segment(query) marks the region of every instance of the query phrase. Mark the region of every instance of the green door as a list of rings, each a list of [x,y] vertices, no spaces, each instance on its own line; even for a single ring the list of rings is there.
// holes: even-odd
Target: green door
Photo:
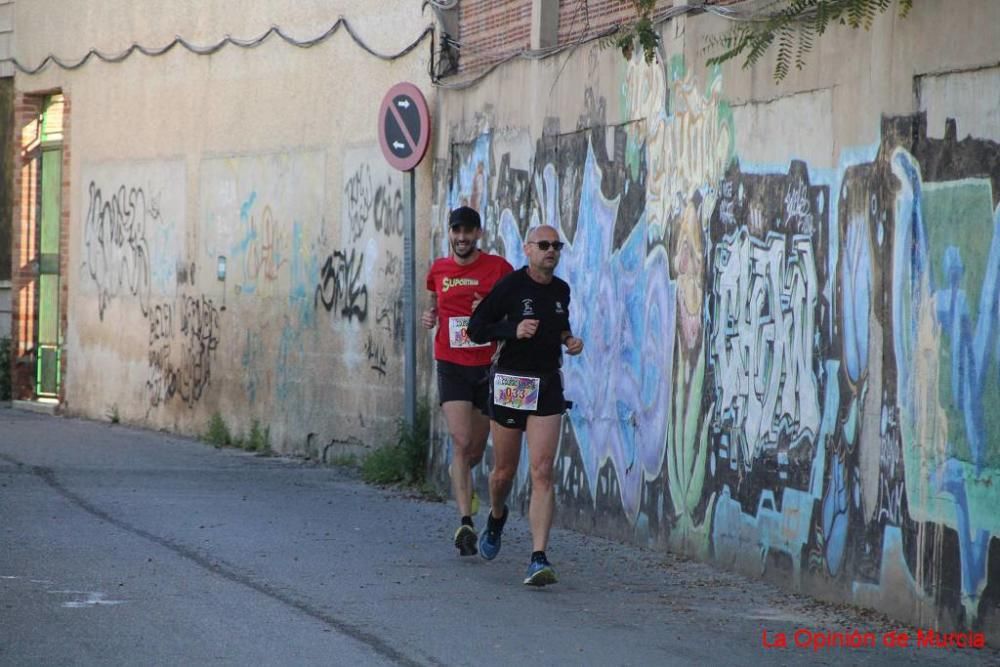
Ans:
[[[39,250],[38,315],[37,338],[36,394],[40,397],[55,397],[59,395],[61,345],[59,319],[59,302],[60,280],[59,268],[62,171],[62,115],[63,105],[61,96],[54,96],[46,99],[42,120],[41,164],[39,179]]]

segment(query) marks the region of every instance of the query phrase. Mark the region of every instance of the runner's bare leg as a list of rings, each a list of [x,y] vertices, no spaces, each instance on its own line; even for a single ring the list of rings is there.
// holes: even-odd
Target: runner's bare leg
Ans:
[[[484,415],[469,401],[447,401],[442,404],[442,410],[446,420],[453,445],[452,463],[449,469],[453,493],[460,516],[471,515],[471,496],[472,490],[471,469],[481,461],[489,432],[489,419]]]
[[[494,518],[498,519],[502,518],[503,509],[513,485],[513,481],[517,471],[521,451],[522,431],[518,429],[507,428],[492,421],[490,425],[493,440],[494,456],[494,465],[489,480],[491,508]]]
[[[528,416],[526,435],[527,434],[532,489],[529,507],[529,521],[532,533],[533,551],[545,551],[554,514],[554,491],[553,474],[555,457],[557,452],[562,415]]]

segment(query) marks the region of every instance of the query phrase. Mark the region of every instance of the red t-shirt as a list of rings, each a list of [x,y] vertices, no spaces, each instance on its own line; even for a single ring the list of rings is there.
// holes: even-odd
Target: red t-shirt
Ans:
[[[435,259],[428,273],[426,284],[428,290],[437,295],[438,324],[434,345],[434,358],[466,366],[488,365],[496,348],[494,343],[479,345],[469,339],[466,331],[473,301],[477,293],[484,298],[499,279],[513,270],[511,265],[500,256],[481,252],[478,258],[468,265],[459,265],[451,257]]]

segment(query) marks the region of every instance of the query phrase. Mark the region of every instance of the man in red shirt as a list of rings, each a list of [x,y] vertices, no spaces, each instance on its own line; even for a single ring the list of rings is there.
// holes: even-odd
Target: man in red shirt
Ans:
[[[464,206],[451,211],[449,218],[450,257],[436,259],[428,272],[426,284],[430,293],[430,306],[422,315],[422,325],[429,329],[438,328],[434,341],[434,356],[436,360],[439,398],[453,444],[452,461],[449,471],[453,492],[461,519],[453,541],[461,556],[476,555],[478,538],[472,519],[474,512],[471,470],[482,458],[489,432],[487,380],[492,357],[496,349],[496,343],[476,344],[467,335],[468,322],[474,308],[500,278],[512,271],[511,265],[501,257],[480,251],[476,245],[483,234],[479,212]]]

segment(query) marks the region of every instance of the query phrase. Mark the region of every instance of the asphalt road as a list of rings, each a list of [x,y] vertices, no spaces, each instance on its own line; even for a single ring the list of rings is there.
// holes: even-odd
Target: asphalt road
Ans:
[[[878,638],[902,626],[878,615],[784,593],[768,585],[665,554],[559,530],[554,531],[549,552],[561,582],[545,589],[529,589],[520,583],[531,546],[525,519],[511,516],[500,556],[494,562],[458,557],[450,542],[455,525],[454,506],[363,485],[350,470],[316,466],[292,458],[261,457],[160,433],[0,408],[0,665],[429,665],[866,664],[1000,665],[1000,651],[926,648],[798,648],[793,633],[873,632]],[[772,643],[785,632],[790,648],[763,648],[763,631]]]

